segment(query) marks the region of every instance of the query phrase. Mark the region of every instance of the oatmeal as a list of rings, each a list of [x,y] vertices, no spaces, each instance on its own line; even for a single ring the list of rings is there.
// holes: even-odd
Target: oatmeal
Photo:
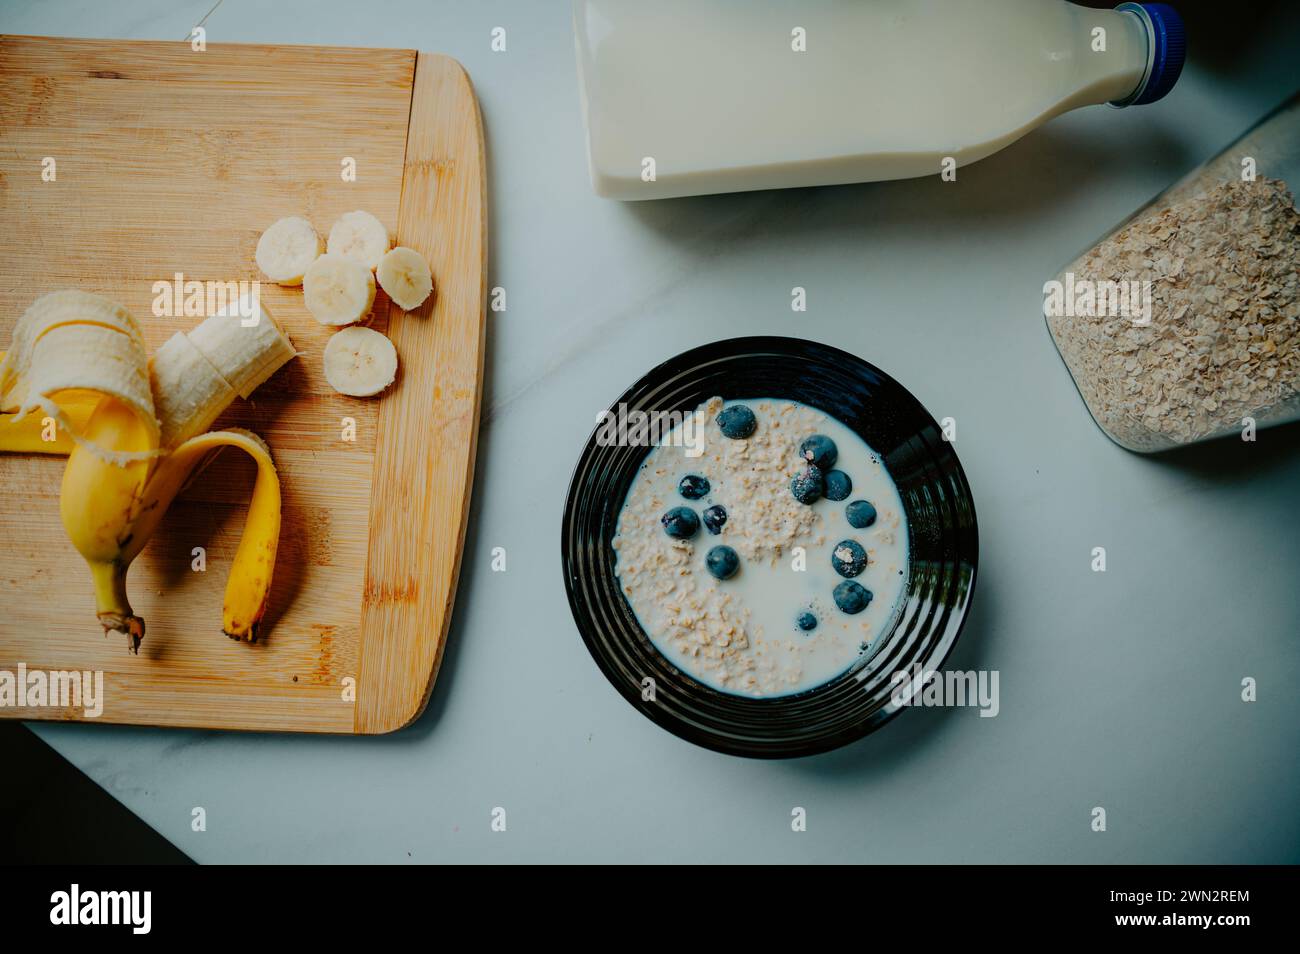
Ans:
[[[878,454],[844,425],[819,410],[787,400],[764,398],[727,402],[715,397],[697,409],[703,424],[703,454],[690,457],[690,441],[666,439],[650,452],[633,481],[620,513],[613,544],[620,587],[652,643],[679,669],[714,688],[743,695],[770,696],[803,691],[830,680],[852,665],[891,625],[907,580],[907,531],[900,497]]]
[[[1295,418],[1300,409],[1300,216],[1284,182],[1263,178],[1253,182],[1227,181],[1184,188],[1166,208],[1150,210],[1091,250],[1066,270],[1092,281],[1151,282],[1150,322],[1140,324],[1127,317],[1047,317],[1052,335],[1097,423],[1121,445],[1140,452],[1161,450],[1240,430],[1248,419],[1261,426]]]

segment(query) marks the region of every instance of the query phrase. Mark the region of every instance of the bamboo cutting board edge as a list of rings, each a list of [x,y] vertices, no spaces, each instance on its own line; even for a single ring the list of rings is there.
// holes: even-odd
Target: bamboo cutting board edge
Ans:
[[[446,55],[417,53],[399,217],[399,233],[431,261],[435,276],[446,275],[451,280],[437,285],[431,315],[406,313],[393,304],[390,309],[389,333],[401,351],[410,322],[436,321],[434,361],[422,362],[381,408],[372,487],[371,520],[362,621],[362,661],[359,675],[355,732],[383,735],[416,721],[427,706],[441,664],[455,599],[472,490],[485,355],[487,252],[486,162],[481,115],[468,74],[458,62]],[[403,470],[451,468],[450,481],[425,483],[435,508],[447,508],[449,520],[427,520],[413,537],[401,521],[402,486],[393,470],[400,463]],[[410,430],[393,424],[413,403],[432,394],[432,425],[442,439],[412,447],[402,436]],[[377,578],[395,561],[416,563],[420,571],[416,593]],[[437,117],[444,111],[474,117],[471,129],[460,129],[453,148],[438,142],[441,129]],[[469,227],[467,235],[428,228],[445,220]],[[423,214],[428,206],[460,211],[450,216]],[[468,361],[440,361],[444,353],[473,357]],[[398,669],[393,657],[420,663]],[[447,444],[463,451],[455,460],[445,449]],[[383,600],[384,593],[403,593],[407,598]],[[464,320],[445,321],[447,310]],[[473,169],[473,176],[456,175],[461,169]]]

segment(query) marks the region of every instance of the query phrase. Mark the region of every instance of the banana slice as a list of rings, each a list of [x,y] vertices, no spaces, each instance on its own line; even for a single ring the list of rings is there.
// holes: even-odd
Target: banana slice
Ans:
[[[391,341],[384,335],[370,328],[356,326],[342,329],[331,337],[324,351],[324,372],[327,382],[337,391],[346,395],[361,397],[377,394],[385,389],[394,381],[398,363],[396,351]]]
[[[377,268],[382,257],[388,250],[391,244],[386,227],[372,214],[359,210],[343,214],[330,230],[327,247],[327,253],[357,260],[373,272]]]
[[[307,269],[322,252],[321,240],[308,220],[297,216],[281,218],[263,232],[257,244],[255,256],[257,265],[266,276],[280,285],[291,286],[300,285]]]
[[[433,283],[429,265],[420,253],[408,247],[398,246],[387,252],[380,261],[377,271],[377,277],[380,285],[392,301],[406,311],[413,311],[423,303],[432,291]]]
[[[376,289],[374,276],[368,267],[354,259],[330,252],[320,257],[308,268],[303,281],[304,301],[309,311],[321,324],[338,326],[355,323],[366,316],[372,308]]]

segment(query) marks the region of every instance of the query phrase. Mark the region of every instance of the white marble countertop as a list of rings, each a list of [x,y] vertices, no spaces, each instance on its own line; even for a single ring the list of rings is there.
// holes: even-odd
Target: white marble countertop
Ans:
[[[1139,458],[1112,445],[1091,422],[1048,338],[1041,315],[1041,284],[1076,252],[1300,86],[1298,11],[1276,6],[1268,29],[1231,38],[1251,48],[1195,61],[1166,102],[1117,112],[1100,106],[1064,116],[946,184],[931,180],[623,205],[595,198],[588,186],[569,12],[566,2],[223,2],[207,18],[208,41],[413,47],[449,53],[466,65],[482,101],[488,148],[492,284],[507,287],[509,312],[489,315],[488,372],[474,503],[450,644],[427,714],[412,728],[384,738],[294,737],[88,725],[32,724],[39,735],[199,862],[602,860],[1245,862],[1299,860],[1300,637],[1300,437],[1296,426],[1163,459]],[[949,666],[1000,671],[1001,714],[986,720],[971,709],[911,711],[870,738],[827,756],[774,764],[710,754],[660,730],[619,698],[591,661],[568,614],[559,561],[559,519],[571,469],[599,411],[654,363],[698,343],[748,333],[798,334],[855,351],[901,380],[939,417],[957,418],[957,448],[977,498],[982,550],[974,613]],[[214,2],[0,2],[0,32],[181,40]],[[791,313],[790,288],[808,289],[808,313]],[[1108,573],[1090,571],[1092,547],[1108,548]],[[1242,677],[1258,678],[1259,701],[1240,701]],[[494,546],[508,549],[508,572],[490,572]],[[1108,831],[1089,829],[1093,806],[1107,808]],[[792,807],[807,809],[807,832],[791,832]],[[507,28],[507,52],[490,51],[494,26]],[[207,831],[190,831],[193,807],[206,808]],[[496,806],[507,808],[507,831],[489,829]]]

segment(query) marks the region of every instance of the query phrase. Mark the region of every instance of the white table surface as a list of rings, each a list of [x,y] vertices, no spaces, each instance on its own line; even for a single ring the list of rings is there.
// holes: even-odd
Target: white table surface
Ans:
[[[1095,429],[1053,349],[1041,318],[1041,282],[1155,192],[1220,147],[1300,84],[1300,15],[1281,4],[1248,51],[1193,65],[1163,104],[1120,111],[1097,106],[1062,117],[946,184],[933,180],[622,205],[595,198],[588,187],[568,4],[562,1],[366,3],[224,0],[207,20],[208,41],[417,47],[458,57],[480,95],[487,133],[491,246],[489,284],[507,287],[509,312],[489,315],[487,378],[473,508],[450,643],[428,712],[412,728],[384,738],[311,737],[33,723],[39,735],[189,855],[202,862],[600,860],[1244,862],[1300,860],[1300,585],[1300,433],[1295,426],[1158,460],[1124,453]],[[957,418],[957,449],[975,492],[982,547],[974,612],[949,666],[1000,671],[1001,714],[982,720],[973,709],[916,710],[852,747],[811,759],[766,764],[713,754],[666,734],[624,702],[599,673],[574,629],[562,586],[558,528],[569,475],[597,412],[654,363],[702,342],[748,333],[797,334],[852,350],[899,378],[939,417]],[[213,2],[0,2],[0,32],[180,41]],[[808,313],[791,313],[790,288],[808,288]],[[1090,571],[1092,547],[1107,547],[1109,571]],[[1258,702],[1240,701],[1242,677],[1258,679]],[[490,572],[494,546],[507,548],[508,572]],[[507,52],[489,50],[494,26],[507,28]],[[1093,806],[1107,809],[1107,832],[1089,829]],[[807,809],[807,832],[791,831],[792,807]],[[190,831],[193,807],[206,808],[207,832]],[[507,831],[489,829],[494,807],[507,808]]]

